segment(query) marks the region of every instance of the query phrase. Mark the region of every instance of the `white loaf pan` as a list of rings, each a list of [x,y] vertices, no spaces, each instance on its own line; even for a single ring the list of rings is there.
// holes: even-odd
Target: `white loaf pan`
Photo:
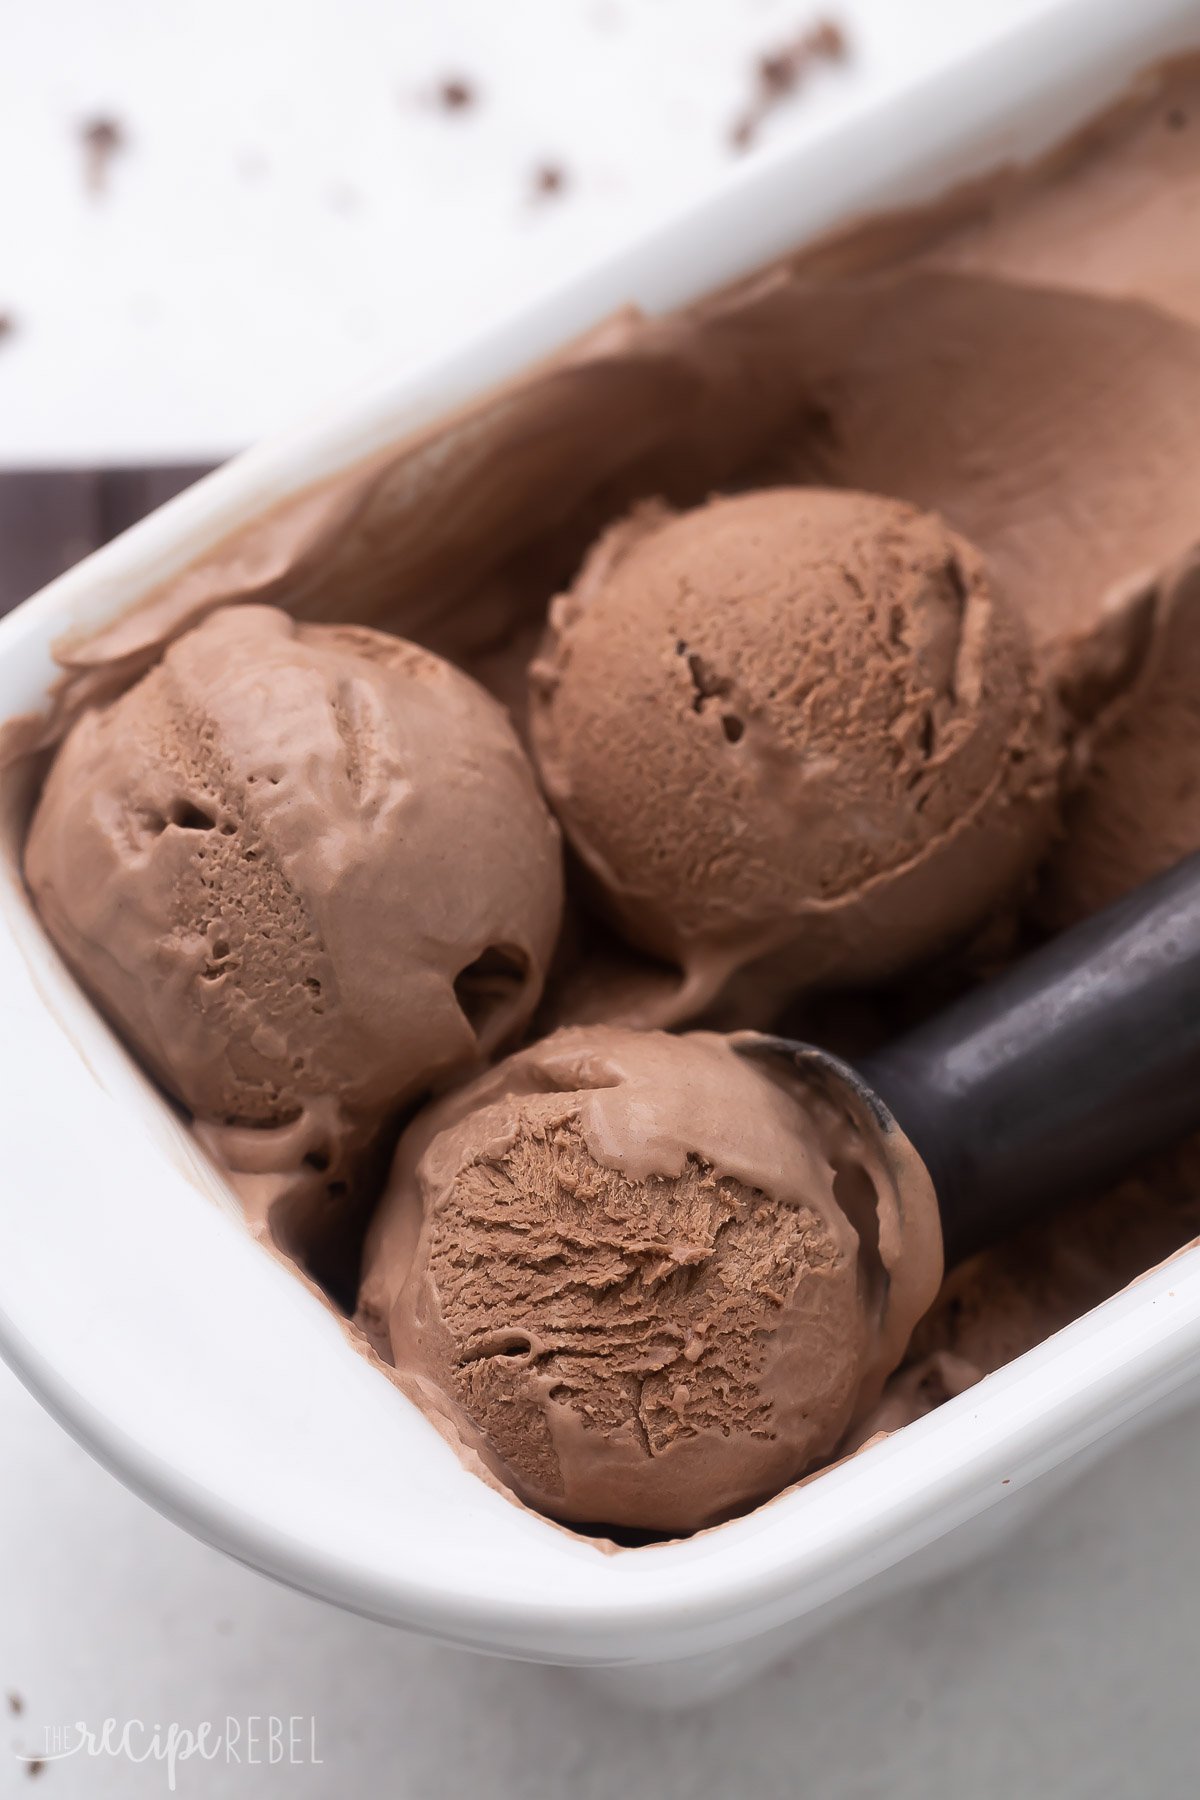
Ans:
[[[322,1305],[246,1236],[215,1173],[59,965],[30,910],[20,881],[14,808],[0,840],[0,1349],[33,1391],[90,1450],[150,1502],[214,1545],[292,1585],[381,1620],[473,1649],[592,1669],[613,1688],[644,1701],[694,1702],[732,1684],[870,1597],[949,1572],[993,1546],[1102,1451],[1200,1393],[1200,1250],[1189,1251],[958,1399],[799,1491],[690,1542],[612,1554],[526,1514],[464,1470],[436,1432],[350,1347]],[[803,148],[746,166],[700,207],[435,365],[350,400],[312,425],[244,455],[77,567],[0,624],[0,721],[42,705],[53,671],[50,645],[64,630],[106,622],[269,505],[393,442],[552,350],[630,299],[653,311],[689,300],[850,217],[932,197],[971,174],[1044,149],[1121,91],[1140,67],[1200,41],[1196,0],[1061,0],[969,62],[934,76]]]

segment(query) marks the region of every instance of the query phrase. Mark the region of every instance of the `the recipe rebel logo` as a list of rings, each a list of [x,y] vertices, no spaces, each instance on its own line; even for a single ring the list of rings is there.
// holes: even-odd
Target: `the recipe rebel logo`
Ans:
[[[150,1723],[136,1718],[120,1722],[109,1717],[97,1728],[82,1721],[43,1728],[44,1743],[40,1751],[15,1753],[33,1775],[41,1772],[49,1763],[78,1757],[119,1759],[134,1763],[160,1762],[168,1791],[175,1793],[180,1766],[188,1762],[282,1766],[321,1765],[315,1715],[248,1714],[242,1717],[227,1716],[219,1721]]]

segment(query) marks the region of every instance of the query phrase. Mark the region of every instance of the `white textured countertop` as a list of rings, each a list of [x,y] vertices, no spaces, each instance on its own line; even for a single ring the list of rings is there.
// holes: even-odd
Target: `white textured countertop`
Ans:
[[[652,0],[149,0],[0,0],[0,310],[15,327],[0,343],[0,462],[161,458],[187,462],[226,452],[302,414],[359,378],[418,357],[676,208],[731,165],[730,129],[748,100],[755,55],[791,40],[825,10],[845,25],[852,54],[843,68],[820,68],[761,134],[763,145],[816,132],[834,116],[1041,9],[1045,0],[996,0],[986,7],[928,0]],[[87,191],[79,126],[100,117],[118,122],[128,146],[113,156],[105,193]],[[469,81],[477,103],[450,113],[432,100],[440,82]],[[534,181],[544,165],[562,171],[562,192],[537,199]]]
[[[165,457],[201,460],[283,423],[375,368],[415,358],[658,216],[720,175],[754,54],[789,39],[814,13],[784,0],[179,0],[0,0],[0,311],[14,327],[0,342],[0,464]],[[280,1589],[188,1539],[98,1469],[0,1368],[0,1795],[137,1796],[168,1792],[162,1765],[77,1755],[30,1774],[16,1754],[39,1754],[47,1727],[141,1720],[146,1727],[298,1718],[303,1763],[184,1763],[177,1792],[218,1796],[381,1794],[436,1800],[734,1800],[759,1797],[1188,1800],[1196,1793],[1200,1443],[1196,1417],[1160,1429],[1092,1474],[998,1559],[936,1589],[887,1603],[821,1640],[739,1695],[680,1718],[617,1713],[567,1674],[472,1659],[406,1639]],[[1034,0],[975,7],[951,0],[850,0],[832,7],[856,53],[846,69],[823,69],[763,133],[804,135],[837,111],[1039,4]],[[85,191],[79,123],[115,117],[128,137],[99,199]],[[471,82],[479,103],[448,113],[428,98],[449,78]],[[562,192],[534,197],[537,169],[562,169]]]
[[[78,1756],[48,1765],[34,1781],[7,1751],[38,1752],[46,1725],[136,1719],[165,1725],[274,1716],[314,1721],[319,1765],[181,1764],[177,1793],[218,1797],[394,1796],[419,1800],[947,1800],[1194,1800],[1200,1748],[1195,1673],[1200,1657],[1195,1493],[1200,1492],[1200,1430],[1195,1416],[1159,1429],[1097,1470],[1038,1520],[1015,1546],[965,1576],[879,1606],[808,1647],[742,1692],[692,1714],[655,1716],[611,1708],[569,1674],[433,1648],[280,1588],[191,1540],[127,1493],[67,1438],[0,1366],[0,1686],[21,1696],[22,1714],[1,1713],[0,1795],[137,1799],[168,1792],[162,1764]]]

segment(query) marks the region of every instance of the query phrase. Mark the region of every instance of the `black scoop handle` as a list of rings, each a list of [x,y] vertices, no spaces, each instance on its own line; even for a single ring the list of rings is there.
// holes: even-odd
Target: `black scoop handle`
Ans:
[[[1007,972],[858,1065],[862,1076],[892,1113],[929,1168],[939,1200],[948,1262],[953,1262],[1081,1191],[1109,1185],[1140,1158],[1200,1128],[1200,859],[1199,853],[1044,946]]]

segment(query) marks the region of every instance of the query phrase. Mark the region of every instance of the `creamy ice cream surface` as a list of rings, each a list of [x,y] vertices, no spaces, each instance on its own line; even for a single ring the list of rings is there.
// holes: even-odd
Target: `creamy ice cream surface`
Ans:
[[[670,1035],[609,1027],[558,1032],[425,1112],[403,1138],[368,1248],[360,1316],[401,1380],[446,1430],[530,1504],[560,1520],[673,1534],[712,1524],[768,1497],[832,1452],[849,1424],[876,1400],[941,1278],[941,1243],[934,1196],[922,1164],[898,1132],[884,1150],[872,1121],[829,1093],[713,1034]]]
[[[646,506],[601,539],[571,590],[553,604],[547,641],[531,672],[531,732],[544,785],[602,903],[631,942],[681,967],[684,989],[671,999],[672,1023],[711,1002],[732,974],[753,965],[775,1011],[792,990],[813,984],[860,985],[913,964],[963,936],[1019,887],[1047,842],[1056,796],[1057,745],[1022,617],[991,588],[981,556],[935,517],[893,500],[851,492],[783,487],[722,498],[684,515]]]
[[[285,1204],[273,1223],[287,1242],[287,1215],[338,1210],[364,1150],[407,1101],[492,1052],[522,1027],[536,1004],[557,933],[562,893],[558,836],[502,709],[462,673],[423,649],[366,628],[299,625],[274,608],[220,610],[172,645],[159,665],[115,701],[82,716],[56,755],[29,832],[25,874],[44,923],[73,969],[163,1085],[187,1107],[259,1220]]]
[[[1122,621],[1126,661],[1108,699],[1079,749],[1079,773],[1068,803],[1063,833],[1048,861],[1042,880],[1041,915],[1054,928],[1074,923],[1167,868],[1200,846],[1200,544],[1132,601]]]

